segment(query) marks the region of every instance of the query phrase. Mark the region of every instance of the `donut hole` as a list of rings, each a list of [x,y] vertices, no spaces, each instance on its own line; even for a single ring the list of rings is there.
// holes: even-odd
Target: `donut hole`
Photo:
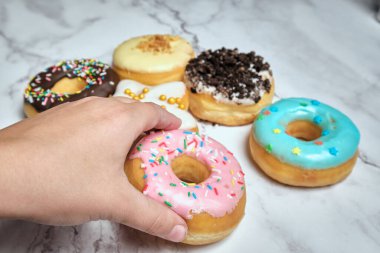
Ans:
[[[315,124],[309,121],[305,120],[299,120],[291,122],[287,125],[286,132],[287,134],[298,139],[305,141],[312,141],[320,137],[322,132],[321,128]]]
[[[73,94],[83,90],[87,85],[85,81],[83,79],[79,78],[71,78],[73,79],[67,78],[63,78],[56,82],[55,84],[52,88],[51,90],[52,92],[62,94],[60,93]]]
[[[204,164],[198,160],[192,157],[184,155],[174,158],[171,163],[171,167],[175,175],[182,181],[188,183],[193,183],[198,184],[206,180],[210,175],[210,171],[205,164]]]

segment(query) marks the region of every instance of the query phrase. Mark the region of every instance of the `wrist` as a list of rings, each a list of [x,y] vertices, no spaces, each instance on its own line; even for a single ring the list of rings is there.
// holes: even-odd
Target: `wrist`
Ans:
[[[23,201],[23,196],[22,192],[23,188],[22,177],[23,179],[22,172],[23,174],[22,168],[20,165],[17,148],[17,140],[11,140],[4,138],[0,131],[0,218],[21,219],[25,216],[25,212],[27,208],[25,201]]]

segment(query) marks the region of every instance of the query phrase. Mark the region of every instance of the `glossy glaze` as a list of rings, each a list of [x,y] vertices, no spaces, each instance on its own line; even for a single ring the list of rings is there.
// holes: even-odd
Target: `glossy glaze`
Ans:
[[[253,133],[256,140],[269,152],[282,161],[286,163],[308,169],[324,169],[338,166],[353,157],[358,147],[360,136],[359,131],[353,122],[345,115],[336,109],[320,102],[316,100],[304,98],[291,98],[287,99],[283,99],[263,109],[253,125]],[[289,123],[299,120],[304,120],[309,121],[320,127],[322,131],[320,137],[314,140],[306,141],[296,138],[286,133],[286,129]]]

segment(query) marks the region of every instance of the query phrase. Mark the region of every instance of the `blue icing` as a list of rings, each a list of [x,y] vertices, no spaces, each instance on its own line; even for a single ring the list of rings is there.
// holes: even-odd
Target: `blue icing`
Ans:
[[[338,154],[338,150],[334,147],[330,148],[329,149],[330,154],[336,156]]]
[[[325,136],[329,134],[329,130],[327,129],[323,129],[325,130],[322,130],[321,136]]]
[[[313,118],[313,122],[318,125],[322,122],[322,117],[318,115]]]
[[[253,131],[256,140],[273,155],[283,162],[307,169],[324,169],[338,166],[353,157],[358,147],[360,136],[359,131],[352,121],[345,115],[339,111],[331,107],[316,100],[312,100],[304,98],[291,98],[281,100],[263,109],[259,116],[261,120],[256,120],[253,125]],[[318,125],[322,130],[321,136],[315,140],[311,141],[304,141],[286,134],[286,128],[289,123],[298,120],[306,120]],[[300,152],[293,153],[296,149],[299,148]],[[270,151],[266,148],[270,146]],[[279,131],[273,129],[279,129]]]
[[[278,107],[274,106],[270,106],[269,109],[271,112],[278,112]]]

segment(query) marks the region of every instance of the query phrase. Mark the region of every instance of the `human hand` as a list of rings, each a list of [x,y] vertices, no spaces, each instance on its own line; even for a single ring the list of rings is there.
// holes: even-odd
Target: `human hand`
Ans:
[[[184,239],[187,227],[183,219],[168,208],[148,198],[134,188],[128,181],[123,169],[126,156],[135,139],[143,132],[154,128],[168,130],[180,127],[180,120],[155,104],[137,102],[124,98],[106,98],[90,97],[78,101],[58,106],[36,116],[22,121],[0,131],[0,218],[24,219],[50,225],[74,225],[93,220],[105,219],[115,221],[166,239],[178,242]]]

